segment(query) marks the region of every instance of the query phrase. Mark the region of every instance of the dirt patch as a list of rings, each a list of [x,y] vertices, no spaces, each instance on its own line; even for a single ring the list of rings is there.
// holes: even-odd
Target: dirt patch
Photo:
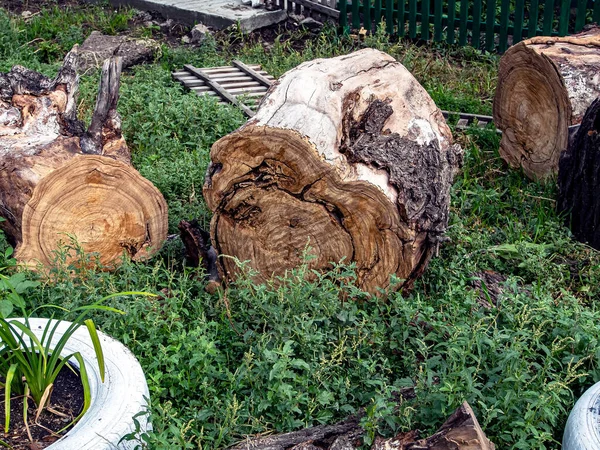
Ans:
[[[46,409],[42,412],[37,423],[35,421],[36,407],[33,400],[29,399],[27,415],[29,431],[31,435],[30,441],[23,418],[23,396],[14,396],[11,402],[11,414],[9,434],[0,433],[0,439],[16,450],[21,449],[32,450],[45,448],[59,439],[62,435],[55,434],[69,424],[81,411],[83,407],[83,387],[77,371],[77,373],[65,366],[61,371],[56,379],[50,401],[50,408],[54,413]],[[0,410],[0,425],[5,423],[4,406]],[[0,390],[1,395],[4,399],[4,390]]]

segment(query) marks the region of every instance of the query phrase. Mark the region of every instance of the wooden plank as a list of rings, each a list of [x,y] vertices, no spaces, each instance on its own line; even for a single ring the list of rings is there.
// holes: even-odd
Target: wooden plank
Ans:
[[[466,119],[461,118],[457,123],[456,127],[459,128],[464,128],[468,127],[468,120]]]
[[[184,65],[184,69],[197,76],[210,86],[212,90],[216,92],[220,97],[229,102],[241,108],[248,117],[251,117],[255,114],[247,106],[240,102],[234,97],[220,86],[217,82],[215,82],[205,73],[201,70],[194,67],[190,65]]]
[[[485,47],[488,52],[492,52],[495,47],[494,37],[495,35],[494,28],[496,21],[496,10],[495,12],[496,4],[496,0],[487,0],[487,4],[486,15],[487,15],[486,22],[486,40]]]
[[[227,90],[228,92],[234,96],[237,96],[241,94],[248,93],[255,93],[259,92],[262,93],[266,93],[268,89],[263,86],[254,86],[254,87],[232,88]]]
[[[471,45],[475,48],[479,49],[480,45],[481,26],[482,10],[482,0],[473,0],[473,15],[472,40]]]
[[[538,24],[539,10],[539,0],[531,0],[529,12],[528,31],[528,38],[531,38],[537,35]]]
[[[256,81],[264,86],[269,87],[272,85],[272,81],[271,81],[242,62],[238,60],[232,60],[232,64],[248,75]]]

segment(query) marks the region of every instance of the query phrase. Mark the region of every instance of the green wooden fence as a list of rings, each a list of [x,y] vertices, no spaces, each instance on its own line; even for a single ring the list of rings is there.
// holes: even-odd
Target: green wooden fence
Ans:
[[[563,36],[581,31],[587,23],[600,23],[600,0],[348,0],[339,2],[340,18],[340,25],[347,30],[364,28],[373,32],[379,26],[383,26],[388,33],[415,39],[430,40],[452,44],[469,45],[478,48],[502,53],[511,45],[524,39],[538,35],[552,36]]]

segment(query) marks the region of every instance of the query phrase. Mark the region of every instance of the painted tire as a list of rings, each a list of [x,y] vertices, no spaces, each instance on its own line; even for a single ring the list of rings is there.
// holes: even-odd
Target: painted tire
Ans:
[[[563,437],[562,450],[596,450],[600,449],[600,381],[588,389],[576,403],[568,418]]]
[[[102,383],[93,346],[86,327],[82,325],[73,335],[61,353],[64,356],[78,351],[84,360],[89,379],[91,398],[91,407],[76,425],[63,437],[47,448],[49,450],[74,450],[133,449],[139,446],[139,442],[133,441],[118,442],[125,436],[135,431],[134,415],[147,410],[147,402],[150,397],[146,380],[140,365],[136,358],[123,344],[101,332],[98,332],[105,359],[105,382]],[[49,319],[29,319],[31,327],[37,336],[40,337]],[[151,430],[151,425],[147,419],[147,414],[136,417],[141,432]],[[70,322],[61,322],[51,343],[54,345],[69,326]],[[73,365],[78,366],[77,362],[73,359]]]

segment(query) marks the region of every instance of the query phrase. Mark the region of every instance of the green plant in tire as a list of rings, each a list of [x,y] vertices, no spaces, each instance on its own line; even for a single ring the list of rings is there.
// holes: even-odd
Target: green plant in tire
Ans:
[[[39,339],[30,326],[29,318],[38,308],[28,315],[24,307],[20,307],[24,318],[12,319],[0,317],[0,375],[5,381],[0,386],[4,388],[5,422],[5,433],[8,432],[10,421],[10,399],[13,394],[24,395],[24,418],[27,417],[27,399],[31,398],[37,406],[36,420],[49,402],[56,377],[65,366],[72,368],[67,362],[73,358],[78,362],[80,376],[83,388],[83,408],[80,414],[59,433],[78,420],[89,409],[91,402],[90,385],[84,360],[79,352],[61,356],[63,349],[79,328],[85,326],[92,341],[102,382],[104,382],[105,367],[103,351],[93,319],[85,318],[93,309],[124,314],[123,311],[101,304],[107,300],[116,296],[135,295],[155,296],[145,292],[122,292],[109,295],[92,304],[72,309],[70,313],[77,313],[76,317],[56,342],[51,343],[62,320],[49,320]],[[65,309],[56,305],[45,305],[40,308],[54,308],[66,311]],[[19,295],[14,288],[9,288],[13,297]],[[15,306],[24,305],[24,301],[16,301]],[[5,286],[10,284],[3,279]]]

